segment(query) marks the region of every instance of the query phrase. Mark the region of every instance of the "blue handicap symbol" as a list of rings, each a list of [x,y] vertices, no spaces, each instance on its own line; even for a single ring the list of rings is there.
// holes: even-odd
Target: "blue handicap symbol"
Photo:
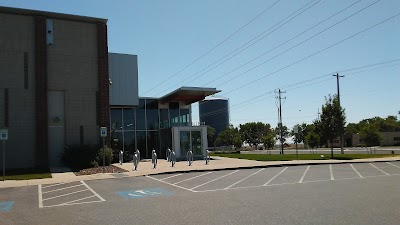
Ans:
[[[15,202],[13,201],[9,201],[5,202],[0,202],[0,211],[7,212],[11,211],[12,208]]]
[[[117,194],[126,199],[131,199],[147,197],[165,195],[163,196],[168,196],[173,195],[173,193],[160,188],[150,188],[146,189],[132,190],[122,191],[116,192]]]

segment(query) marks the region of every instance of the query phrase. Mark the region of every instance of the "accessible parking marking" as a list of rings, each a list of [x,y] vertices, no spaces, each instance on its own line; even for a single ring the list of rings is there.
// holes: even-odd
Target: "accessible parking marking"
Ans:
[[[147,189],[134,190],[120,191],[116,192],[118,195],[126,199],[131,199],[142,198],[146,197],[159,196],[163,195],[166,196],[170,196],[174,194],[174,193],[168,191],[160,188],[149,188]]]
[[[7,201],[5,202],[0,202],[0,212],[10,212],[12,209],[15,202],[13,201]]]
[[[47,186],[38,185],[38,192],[39,208],[46,208],[51,207],[72,205],[89,203],[102,202],[107,201],[103,198],[91,188],[83,181],[78,182],[60,183]],[[69,184],[71,186],[65,186]],[[55,189],[47,190],[51,188]]]

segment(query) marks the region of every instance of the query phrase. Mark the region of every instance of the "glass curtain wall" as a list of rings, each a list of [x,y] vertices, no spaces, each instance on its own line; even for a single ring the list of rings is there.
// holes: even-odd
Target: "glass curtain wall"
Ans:
[[[140,149],[142,158],[151,158],[151,152],[154,147],[158,155],[161,151],[160,147],[159,128],[159,118],[158,99],[139,99],[139,107],[112,108],[110,109],[111,141],[111,145],[115,152],[117,161],[118,159],[118,150],[124,150],[126,156],[125,161],[130,160],[135,150]],[[168,108],[166,111],[166,117],[162,118],[168,120]],[[163,113],[165,117],[165,111]]]

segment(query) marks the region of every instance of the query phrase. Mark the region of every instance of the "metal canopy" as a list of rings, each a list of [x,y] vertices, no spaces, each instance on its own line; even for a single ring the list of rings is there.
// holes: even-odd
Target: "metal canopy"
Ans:
[[[199,101],[204,99],[206,97],[217,93],[222,91],[220,91],[215,88],[193,87],[182,87],[164,96],[159,99],[160,103],[164,104],[170,102],[183,102],[186,104],[191,104]]]

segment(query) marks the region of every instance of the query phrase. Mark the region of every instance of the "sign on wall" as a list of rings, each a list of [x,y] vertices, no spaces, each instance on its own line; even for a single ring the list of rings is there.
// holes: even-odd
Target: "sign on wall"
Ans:
[[[0,140],[8,140],[8,129],[0,129]]]
[[[106,137],[107,135],[107,127],[101,127],[100,130],[100,136],[102,137]]]

